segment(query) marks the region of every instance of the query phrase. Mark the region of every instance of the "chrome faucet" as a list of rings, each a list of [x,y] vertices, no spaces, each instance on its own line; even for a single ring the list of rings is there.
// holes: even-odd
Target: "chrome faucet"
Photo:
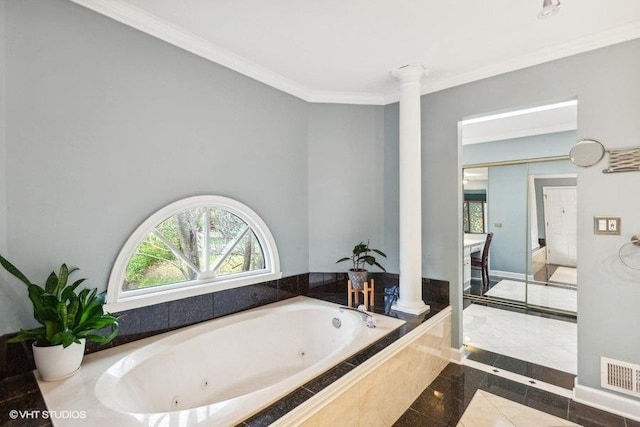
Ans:
[[[376,328],[376,321],[372,314],[366,311],[363,305],[361,310],[360,308],[357,309],[350,307],[342,306],[339,308],[340,312],[344,312],[345,310],[350,311],[357,313],[361,315],[363,320],[368,328]]]

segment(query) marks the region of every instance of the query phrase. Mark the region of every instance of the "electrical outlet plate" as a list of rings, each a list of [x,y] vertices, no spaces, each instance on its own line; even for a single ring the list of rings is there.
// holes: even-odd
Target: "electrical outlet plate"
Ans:
[[[616,217],[594,216],[594,234],[599,235],[621,235],[621,217]]]

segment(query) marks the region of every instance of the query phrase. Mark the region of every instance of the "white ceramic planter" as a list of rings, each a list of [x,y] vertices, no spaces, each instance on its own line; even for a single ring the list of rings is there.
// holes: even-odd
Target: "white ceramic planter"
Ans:
[[[62,345],[42,347],[32,345],[35,364],[41,379],[45,381],[55,381],[69,377],[75,373],[79,368],[83,359],[86,341],[81,338],[80,344],[74,343],[64,349]]]

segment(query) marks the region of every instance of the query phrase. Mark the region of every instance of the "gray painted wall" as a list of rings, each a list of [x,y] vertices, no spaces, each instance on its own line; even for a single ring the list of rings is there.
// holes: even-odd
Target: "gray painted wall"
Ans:
[[[5,117],[5,102],[6,98],[5,91],[5,70],[6,66],[5,55],[5,6],[4,2],[0,2],[0,253],[6,253],[7,248],[6,219],[7,210],[6,206],[6,158]],[[0,272],[0,280],[3,279],[3,272]]]
[[[423,96],[422,100],[424,275],[451,281],[451,301],[453,309],[453,347],[462,346],[461,322],[462,318],[461,223],[461,158],[457,132],[459,120],[471,116],[578,97],[578,138],[594,138],[602,141],[608,149],[633,145],[640,133],[640,54],[640,39],[551,62]],[[580,289],[578,293],[578,383],[600,389],[600,355],[640,364],[640,343],[629,339],[628,333],[640,320],[637,304],[640,299],[639,273],[629,270],[620,263],[617,256],[618,249],[640,230],[639,201],[630,195],[637,194],[640,183],[640,173],[603,175],[601,171],[607,164],[605,160],[596,166],[578,169],[578,278]],[[622,236],[593,236],[593,215],[620,215],[623,219]],[[391,113],[391,106],[384,111]]]
[[[385,167],[383,107],[318,104],[310,106],[309,129],[309,265],[310,271],[319,272],[345,271],[352,266],[347,262],[336,265],[336,260],[350,255],[355,244],[369,240],[372,247],[388,252],[384,231],[384,190],[383,173]],[[389,264],[386,259],[379,259],[380,263],[386,268]],[[370,267],[370,271],[378,271],[376,267]]]
[[[527,204],[528,164],[518,164],[516,165],[498,166],[489,168],[487,211],[489,232],[494,233],[490,248],[490,270],[519,274],[525,274],[527,262]]]
[[[385,161],[384,166],[384,221],[385,239],[388,258],[387,271],[394,273],[399,274],[399,120],[399,104],[395,103],[384,107],[384,157]]]
[[[65,0],[28,0],[6,2],[6,71],[7,169],[0,196],[7,190],[9,258],[34,280],[45,280],[47,273],[64,262],[81,267],[82,277],[89,277],[88,285],[104,289],[115,257],[131,232],[153,212],[172,201],[197,194],[216,194],[234,198],[252,207],[269,226],[278,245],[284,275],[308,272],[308,247],[307,158],[308,104],[298,99],[198,57]],[[2,318],[0,334],[33,324],[29,307],[22,288],[1,286],[0,307]]]

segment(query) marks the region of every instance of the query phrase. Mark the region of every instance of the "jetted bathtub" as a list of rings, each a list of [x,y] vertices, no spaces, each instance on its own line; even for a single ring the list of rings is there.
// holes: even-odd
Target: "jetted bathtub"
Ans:
[[[134,351],[115,363],[100,376],[95,387],[96,396],[103,405],[122,414],[127,414],[132,423],[147,425],[208,425],[223,426],[236,424],[402,325],[405,321],[374,314],[377,328],[368,328],[360,313],[348,311],[341,312],[338,305],[306,297],[297,297],[291,299],[193,326]]]

